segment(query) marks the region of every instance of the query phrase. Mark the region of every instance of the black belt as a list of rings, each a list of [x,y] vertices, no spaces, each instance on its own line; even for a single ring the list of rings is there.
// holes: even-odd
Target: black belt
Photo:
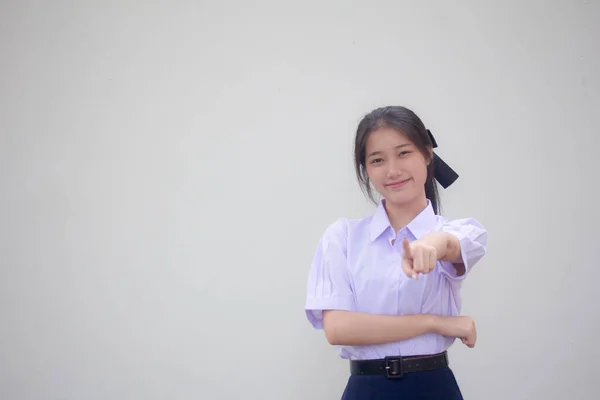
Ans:
[[[401,379],[404,373],[425,371],[448,367],[449,363],[447,352],[432,355],[400,357],[393,356],[382,359],[370,360],[350,360],[350,366],[351,374],[382,374],[391,379]]]

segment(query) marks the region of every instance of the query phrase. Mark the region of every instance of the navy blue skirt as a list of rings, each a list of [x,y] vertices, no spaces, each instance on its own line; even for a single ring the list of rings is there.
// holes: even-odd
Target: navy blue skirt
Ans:
[[[388,379],[383,375],[352,375],[351,374],[341,400],[463,400],[463,398],[454,375],[450,368],[441,368],[436,370],[406,373],[402,379]]]

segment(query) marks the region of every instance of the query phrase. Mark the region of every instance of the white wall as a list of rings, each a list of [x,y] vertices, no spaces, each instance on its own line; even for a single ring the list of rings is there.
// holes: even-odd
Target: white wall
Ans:
[[[204,399],[336,399],[341,393],[349,371],[320,333],[312,331],[303,314],[306,275],[319,235],[335,218],[364,216],[373,209],[362,198],[352,172],[351,147],[355,127],[362,114],[382,104],[403,104],[415,109],[438,138],[440,155],[462,175],[442,197],[446,216],[477,216],[489,230],[489,253],[464,286],[464,312],[477,320],[480,341],[473,351],[457,343],[451,350],[452,364],[467,399],[598,399],[600,313],[595,308],[600,254],[597,229],[600,218],[595,194],[600,100],[600,5],[598,1],[446,1],[328,2],[132,2],[4,1],[0,5],[0,398],[9,400]]]

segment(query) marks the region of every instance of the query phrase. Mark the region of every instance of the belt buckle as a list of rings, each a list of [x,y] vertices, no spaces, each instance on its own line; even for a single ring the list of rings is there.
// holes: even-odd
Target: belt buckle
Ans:
[[[403,379],[402,361],[402,357],[389,356],[384,358],[384,362],[386,378],[391,379]]]

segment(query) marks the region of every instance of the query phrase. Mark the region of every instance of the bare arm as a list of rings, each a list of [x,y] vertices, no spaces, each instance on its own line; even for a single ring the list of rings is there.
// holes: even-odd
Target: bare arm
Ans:
[[[345,345],[354,346],[382,344],[410,339],[428,333],[435,333],[445,336],[459,338],[470,347],[474,346],[476,338],[476,332],[473,320],[468,316],[446,317],[426,314],[397,316],[378,315],[356,312],[332,310],[323,312],[323,325],[327,339],[331,345]]]
[[[422,315],[388,316],[346,311],[332,311],[323,311],[323,325],[328,342],[333,345],[368,345],[381,344],[405,340],[428,333],[438,332],[438,317],[433,315]]]

